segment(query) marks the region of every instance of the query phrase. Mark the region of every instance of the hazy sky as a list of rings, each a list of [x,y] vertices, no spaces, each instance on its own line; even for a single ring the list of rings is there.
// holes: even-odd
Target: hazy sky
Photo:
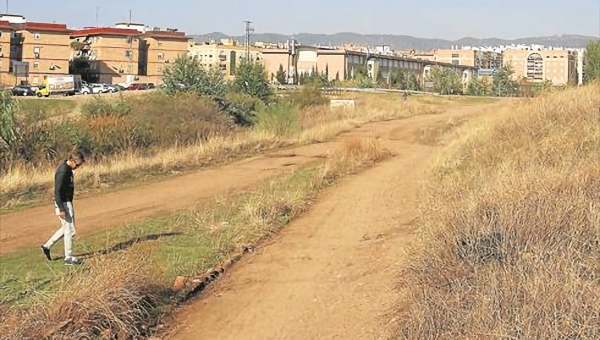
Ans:
[[[115,22],[128,20],[130,8],[133,22],[141,22],[150,26],[179,28],[189,34],[197,34],[219,31],[232,35],[244,35],[244,20],[253,21],[256,33],[320,33],[353,32],[368,34],[400,34],[428,38],[458,39],[464,37],[513,39],[523,37],[562,34],[576,34],[600,36],[600,0],[497,0],[493,1],[471,0],[367,0],[227,0],[223,1],[177,0],[9,0],[9,13],[23,15],[30,21],[40,21],[66,23],[71,27],[94,26],[96,22],[96,6],[99,6],[99,21],[101,26],[112,26]],[[0,0],[0,9],[4,12],[6,8],[5,0]]]

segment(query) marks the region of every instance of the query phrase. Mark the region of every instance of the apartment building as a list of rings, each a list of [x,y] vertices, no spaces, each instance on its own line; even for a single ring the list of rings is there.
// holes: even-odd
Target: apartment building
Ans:
[[[111,84],[131,82],[138,78],[140,38],[142,34],[138,30],[107,27],[102,28],[92,28],[73,31],[71,35],[71,66],[70,70],[72,74],[80,74],[82,79],[90,83],[98,82]]]
[[[194,56],[198,57],[200,63],[204,68],[217,67],[222,71],[225,78],[229,79],[233,77],[235,73],[237,65],[242,58],[246,57],[247,51],[245,46],[242,46],[232,39],[222,39],[219,41],[201,43],[190,43],[188,49],[188,56]],[[249,50],[251,59],[257,61],[262,61],[264,56],[263,51],[271,51],[276,49],[266,49],[264,50],[250,45]]]
[[[518,50],[507,50],[503,51],[503,59],[504,65],[510,66],[514,72],[512,76],[514,80],[524,79],[534,82],[541,82],[547,80],[551,81],[555,85],[574,85],[578,83],[577,60],[578,56],[576,51],[564,50]]]
[[[461,73],[464,83],[476,76],[476,68],[471,66],[409,58],[385,54],[375,54],[354,50],[349,50],[341,48],[318,48],[310,46],[295,46],[293,51],[289,49],[266,49],[262,51],[266,69],[270,75],[276,74],[281,64],[288,75],[305,73],[309,74],[314,70],[327,73],[329,80],[337,79],[342,80],[352,78],[358,68],[366,65],[370,76],[375,78],[379,73],[383,79],[388,79],[395,70],[405,70],[413,73],[419,82],[423,85],[425,76],[431,66],[436,65],[446,68],[450,68]]]
[[[146,30],[140,37],[138,74],[143,81],[158,83],[162,78],[164,69],[174,62],[178,56],[184,56],[188,54],[189,38],[182,32],[174,30],[163,30],[156,29],[152,30]]]
[[[10,40],[10,53],[11,65],[28,63],[28,76],[21,75],[13,76],[10,82],[17,83],[26,82],[32,85],[38,85],[43,82],[44,76],[51,75],[65,75],[69,74],[69,64],[68,57],[70,49],[70,31],[65,24],[27,22],[22,23],[11,23],[12,32]],[[12,67],[8,72],[13,72]]]
[[[478,76],[490,76],[502,66],[502,53],[495,51],[487,51],[472,49],[450,49],[452,50],[444,49],[443,49],[433,51],[434,59],[437,62],[449,64],[466,66],[478,68]]]
[[[0,86],[3,87],[15,85],[14,82],[14,78],[10,73],[10,56],[11,42],[12,28],[9,21],[0,21]]]

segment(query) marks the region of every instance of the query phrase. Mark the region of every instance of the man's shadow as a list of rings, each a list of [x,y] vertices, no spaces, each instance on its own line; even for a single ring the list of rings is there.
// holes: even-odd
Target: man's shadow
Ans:
[[[137,237],[117,244],[111,247],[106,249],[102,249],[97,251],[74,255],[75,257],[84,258],[89,258],[95,256],[102,255],[106,255],[115,252],[127,249],[136,244],[147,241],[151,241],[156,240],[160,238],[167,237],[182,235],[182,232],[171,232],[169,233],[164,233],[149,235],[141,237]],[[53,261],[58,261],[64,259],[64,255],[59,257],[53,258]]]

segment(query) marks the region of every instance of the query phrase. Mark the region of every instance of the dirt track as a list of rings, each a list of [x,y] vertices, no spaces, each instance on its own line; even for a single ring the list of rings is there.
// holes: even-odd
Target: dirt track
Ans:
[[[312,145],[247,159],[228,165],[181,176],[145,186],[132,188],[78,200],[76,196],[74,204],[76,220],[76,228],[78,237],[88,236],[104,229],[120,225],[154,215],[192,206],[202,200],[232,191],[239,191],[253,186],[269,177],[278,175],[287,170],[313,162],[325,156],[329,150],[336,147],[341,142],[334,142]],[[54,214],[53,205],[38,207],[0,216],[0,255],[11,253],[23,248],[39,246],[59,227],[58,219]]]
[[[287,226],[274,242],[260,249],[257,253],[242,260],[199,300],[184,308],[177,319],[182,322],[174,339],[178,340],[225,339],[381,339],[387,335],[390,319],[384,316],[394,299],[392,288],[395,282],[394,272],[408,244],[413,241],[414,222],[417,212],[419,186],[431,158],[439,148],[420,144],[415,139],[415,131],[455,116],[467,115],[478,111],[475,107],[456,109],[439,116],[421,116],[404,120],[373,124],[360,130],[371,130],[391,147],[398,156],[355,177],[346,180],[322,197],[307,214]],[[356,136],[361,134],[357,131],[351,134]]]
[[[342,145],[345,138],[354,138],[374,131],[381,133],[407,124],[411,126],[417,121],[446,117],[452,113],[442,115],[424,116],[389,122],[367,124],[362,127],[343,134],[331,142],[316,144],[247,159],[228,165],[181,176],[145,186],[132,188],[88,198],[75,199],[74,205],[75,209],[77,237],[85,237],[103,230],[154,215],[192,206],[202,200],[232,191],[239,191],[253,186],[267,178],[318,160]],[[60,225],[51,205],[39,207],[0,216],[0,256],[14,252],[27,247],[37,247],[45,242]],[[454,108],[454,114],[461,112]]]
[[[403,256],[403,250],[412,239],[413,223],[415,217],[419,184],[429,160],[438,148],[417,143],[415,132],[450,118],[478,112],[478,106],[456,107],[441,115],[421,116],[400,120],[369,124],[344,134],[332,142],[317,144],[248,159],[229,165],[178,177],[142,187],[136,187],[100,196],[75,201],[78,237],[84,236],[145,217],[190,206],[204,199],[231,191],[238,191],[292,168],[304,165],[324,156],[342,146],[344,139],[372,135],[380,137],[395,151],[396,157],[362,174],[346,180],[321,198],[306,215],[285,228],[273,244],[260,248],[257,254],[244,259],[201,299],[184,309],[180,315],[181,329],[174,339],[378,339],[385,333],[387,320],[381,317],[393,301],[394,269]],[[38,247],[59,226],[51,205],[0,216],[0,256],[27,247]]]

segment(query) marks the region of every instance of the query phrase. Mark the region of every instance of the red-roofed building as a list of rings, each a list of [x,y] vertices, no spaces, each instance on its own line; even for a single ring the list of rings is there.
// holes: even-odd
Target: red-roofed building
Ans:
[[[12,27],[8,21],[0,21],[0,87],[15,85],[11,83],[15,79],[9,74],[10,66],[10,47]]]
[[[92,28],[80,30],[76,30],[71,33],[72,46],[71,55],[71,74],[81,74],[82,79],[90,83],[96,82],[113,84],[127,82],[131,82],[137,78],[138,72],[140,38],[141,34],[138,30],[118,28],[105,27],[103,28]]]
[[[10,23],[12,34],[10,41],[10,56],[11,64],[9,71],[11,74],[10,86],[25,81],[33,85],[40,85],[43,81],[45,75],[65,75],[69,73],[69,64],[70,36],[71,30],[64,24],[45,23],[33,22],[24,22],[22,23]],[[16,77],[12,76],[12,62],[25,62],[29,64],[29,77]]]
[[[181,55],[184,56],[188,53],[189,38],[182,32],[171,30],[158,30],[146,30],[141,37],[140,46],[140,63],[139,72],[140,76],[144,77],[145,81],[156,83],[161,82],[163,70],[175,61],[176,57]]]

